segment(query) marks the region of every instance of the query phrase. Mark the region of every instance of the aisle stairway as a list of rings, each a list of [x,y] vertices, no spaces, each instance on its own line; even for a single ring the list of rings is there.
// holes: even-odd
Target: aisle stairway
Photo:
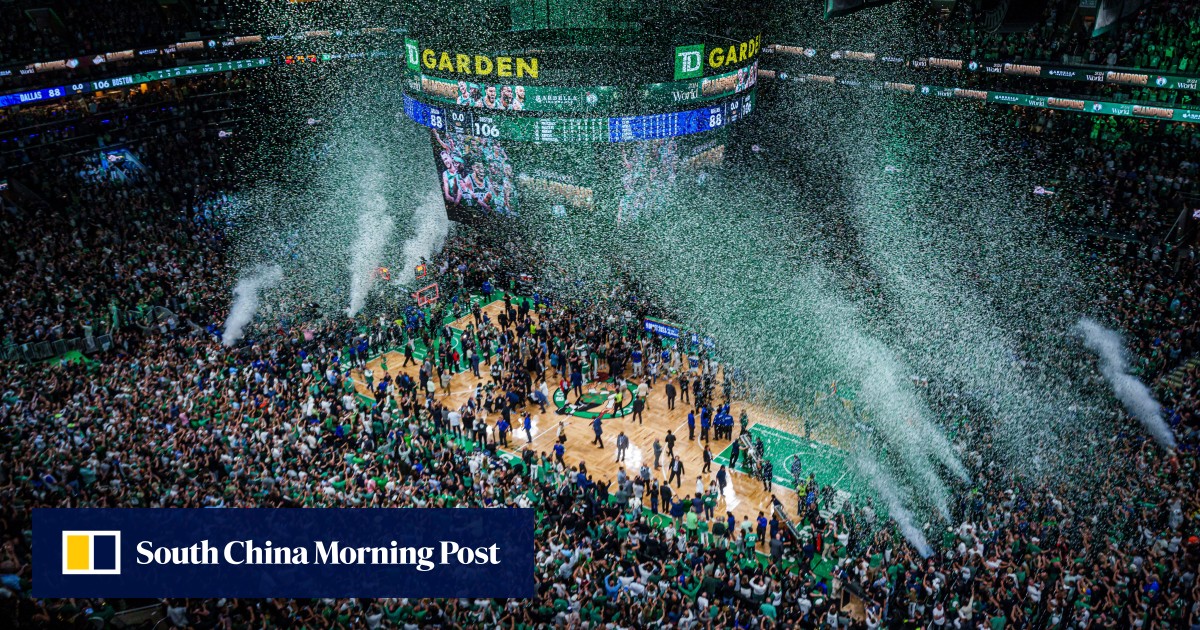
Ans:
[[[1188,370],[1195,368],[1200,366],[1200,354],[1197,354],[1186,361],[1163,377],[1159,382],[1160,388],[1172,391],[1177,391],[1183,386],[1183,379]]]

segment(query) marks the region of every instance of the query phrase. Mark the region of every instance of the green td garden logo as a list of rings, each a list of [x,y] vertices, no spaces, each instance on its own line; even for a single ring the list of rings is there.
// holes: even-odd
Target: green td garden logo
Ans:
[[[637,384],[626,380],[626,390],[623,394],[620,409],[616,405],[616,388],[611,378],[607,381],[590,383],[577,400],[571,401],[567,398],[569,393],[557,388],[553,394],[553,404],[559,413],[587,419],[601,418],[608,419],[615,417],[632,415]]]
[[[675,80],[691,79],[702,77],[706,68],[715,71],[732,66],[747,64],[759,55],[762,49],[762,33],[748,39],[707,46],[703,44],[677,46],[675,50],[674,73]]]
[[[405,38],[406,60],[406,64],[409,70],[420,72],[420,57],[419,46],[417,40],[409,38]]]
[[[674,73],[675,80],[689,79],[700,77],[704,74],[703,54],[705,46],[701,44],[676,47]]]

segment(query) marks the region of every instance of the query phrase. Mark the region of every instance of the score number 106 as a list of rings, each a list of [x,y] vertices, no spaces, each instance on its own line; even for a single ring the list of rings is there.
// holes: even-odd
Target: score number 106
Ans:
[[[500,136],[500,130],[497,124],[490,122],[473,121],[472,126],[473,135],[485,137],[496,138]],[[441,111],[435,110],[431,110],[429,117],[429,126],[435,129],[444,129],[446,121]],[[455,124],[456,128],[460,128],[466,121],[466,117],[465,113],[459,112],[449,112],[450,117]]]

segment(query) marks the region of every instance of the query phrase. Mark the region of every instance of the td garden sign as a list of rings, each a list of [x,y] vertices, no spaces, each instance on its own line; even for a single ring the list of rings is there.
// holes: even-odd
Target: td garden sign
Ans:
[[[715,72],[725,68],[746,63],[756,58],[761,50],[762,35],[760,34],[745,41],[709,45],[701,44],[681,46],[676,47],[674,62],[674,80],[698,78],[710,72]]]
[[[408,70],[415,74],[429,73],[449,78],[466,80],[509,79],[521,79],[536,80],[543,77],[539,56],[498,53],[477,53],[432,46],[423,46],[414,38],[405,38],[405,57]],[[714,44],[700,44],[676,46],[674,56],[674,81],[694,79],[744,67],[758,58],[762,48],[762,34],[740,41],[732,40]],[[657,71],[648,73],[654,75]]]
[[[521,78],[537,79],[539,75],[539,61],[537,57],[525,56],[492,55],[472,54],[428,48],[422,49],[415,39],[406,38],[405,42],[407,67],[414,72],[428,71],[456,75],[478,77]]]

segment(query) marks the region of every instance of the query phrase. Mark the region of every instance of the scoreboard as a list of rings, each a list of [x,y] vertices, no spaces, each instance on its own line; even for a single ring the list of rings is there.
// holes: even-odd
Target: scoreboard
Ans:
[[[504,115],[482,110],[431,105],[405,95],[405,114],[417,123],[435,130],[478,137],[526,142],[560,143],[571,142],[596,143],[654,140],[706,132],[722,128],[752,113],[756,104],[756,91],[752,89],[745,94],[703,107],[684,111],[630,116],[606,117],[535,117]]]
[[[468,222],[527,215],[551,220],[578,212],[611,213],[617,225],[653,222],[662,197],[673,193],[677,182],[706,182],[709,170],[723,163],[729,128],[755,111],[763,25],[769,16],[763,0],[661,0],[621,5],[620,10],[589,0],[549,0],[533,3],[462,0],[436,12],[420,12],[404,36],[404,115],[428,129],[443,198],[450,220]]]
[[[270,58],[257,58],[220,62],[216,62],[175,67],[141,73],[80,82],[67,85],[50,87],[15,93],[0,94],[0,108],[46,102],[70,96],[115,88],[128,87],[169,79],[265,67],[271,65]]]

